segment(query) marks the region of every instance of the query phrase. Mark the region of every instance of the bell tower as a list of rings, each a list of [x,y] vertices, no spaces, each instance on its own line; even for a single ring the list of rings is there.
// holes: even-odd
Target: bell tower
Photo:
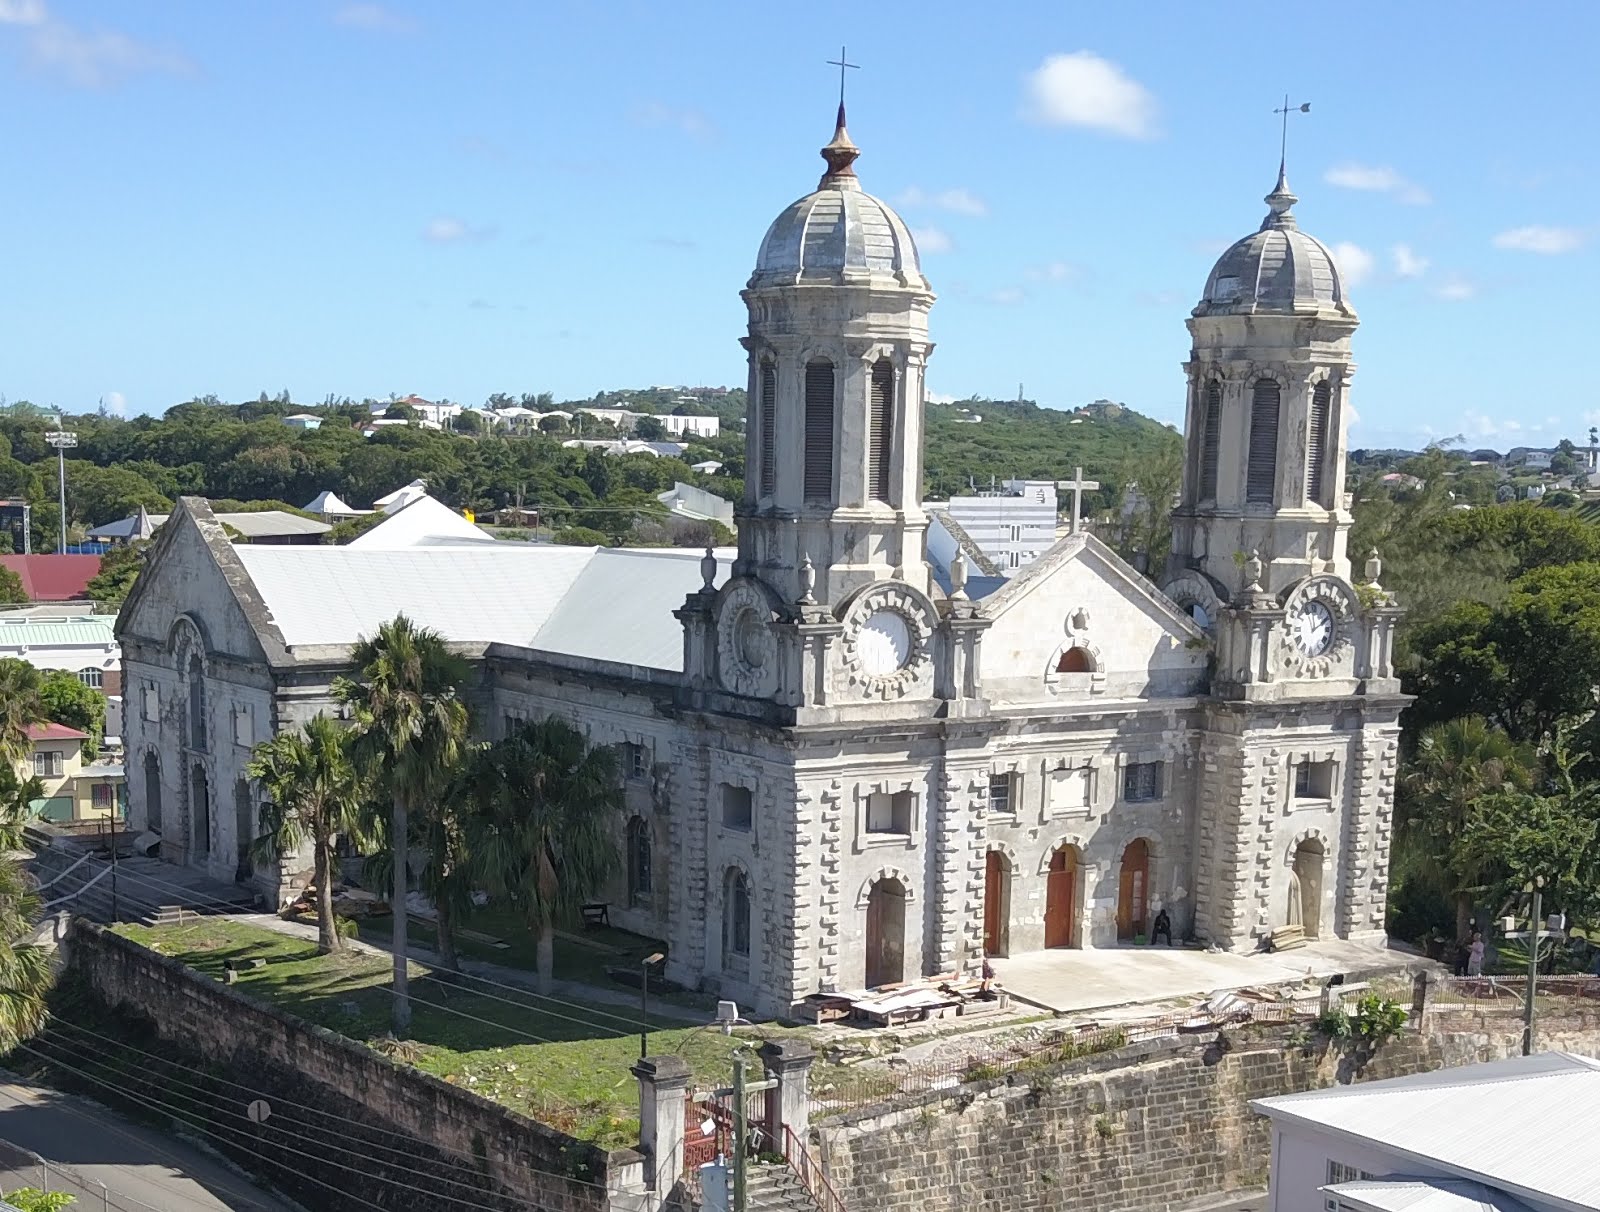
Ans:
[[[759,579],[784,602],[836,603],[870,582],[898,579],[927,594],[930,582],[924,554],[926,519],[921,510],[924,370],[930,352],[928,317],[934,296],[920,270],[915,246],[904,223],[887,204],[863,191],[853,166],[860,153],[847,132],[842,102],[832,140],[820,151],[827,167],[816,190],[787,207],[768,229],[743,296],[748,308],[748,397],[745,492],[739,511],[739,553],[734,575]]]

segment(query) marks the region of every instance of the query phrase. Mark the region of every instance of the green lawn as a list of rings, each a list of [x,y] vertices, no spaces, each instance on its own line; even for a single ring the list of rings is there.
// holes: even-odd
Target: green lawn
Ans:
[[[388,956],[360,955],[320,956],[313,943],[236,922],[203,920],[198,923],[167,927],[118,926],[119,933],[220,980],[227,960],[264,959],[265,966],[241,972],[235,988],[419,1067],[578,1136],[609,1147],[637,1144],[637,1085],[628,1069],[638,1057],[637,1010],[597,1003],[591,1007],[543,1002],[502,989],[487,989],[493,998],[433,979],[428,968],[412,964],[413,1018],[410,1043],[398,1047],[386,1039],[393,1000],[389,987],[392,963]],[[728,1037],[713,1028],[685,1028],[675,1021],[656,1020],[649,1040],[651,1054],[678,1053],[689,1063],[700,1086],[723,1085],[730,1081],[732,1052],[740,1045],[755,1046],[760,1039],[804,1034],[805,1030],[765,1026]]]

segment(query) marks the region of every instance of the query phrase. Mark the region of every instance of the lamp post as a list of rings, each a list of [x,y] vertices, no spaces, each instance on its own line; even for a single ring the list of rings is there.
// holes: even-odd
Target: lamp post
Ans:
[[[78,443],[78,435],[74,432],[64,431],[64,416],[57,414],[57,429],[45,434],[45,441],[58,450],[59,505],[60,511],[60,535],[58,552],[65,554],[66,549],[67,518],[66,507],[64,452],[66,448],[75,447]]]
[[[664,953],[657,952],[645,957],[641,962],[641,1009],[640,1032],[640,1060],[646,1059],[648,1047],[647,1039],[648,1033],[648,987],[652,968],[663,961],[665,957]]]
[[[1540,942],[1547,938],[1566,938],[1563,917],[1559,927],[1545,929],[1548,924],[1542,921],[1542,893],[1544,878],[1541,874],[1523,888],[1532,896],[1529,928],[1526,932],[1513,929],[1515,918],[1504,918],[1504,936],[1510,938],[1527,938],[1529,945],[1529,961],[1525,992],[1524,1023],[1522,1054],[1527,1056],[1532,1054],[1535,1028],[1535,1006]]]

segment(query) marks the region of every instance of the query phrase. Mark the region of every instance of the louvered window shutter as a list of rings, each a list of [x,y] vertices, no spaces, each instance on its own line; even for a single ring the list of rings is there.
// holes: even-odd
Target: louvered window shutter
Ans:
[[[831,503],[834,486],[833,452],[834,440],[834,367],[830,362],[820,361],[807,364],[805,382],[804,495],[807,502]]]
[[[1331,391],[1329,383],[1325,380],[1316,385],[1312,397],[1309,417],[1307,440],[1307,482],[1306,493],[1308,503],[1325,504],[1323,491],[1331,402]]]
[[[891,470],[893,447],[893,419],[894,371],[892,363],[886,359],[881,359],[873,365],[871,380],[869,455],[869,492],[874,500],[890,502]]]
[[[1274,379],[1261,379],[1254,384],[1248,452],[1246,499],[1248,503],[1273,503],[1275,496],[1276,460],[1280,404],[1280,387]]]
[[[775,480],[776,368],[772,362],[764,361],[760,367],[760,495],[770,497],[775,491]]]
[[[1221,384],[1216,380],[1210,380],[1205,387],[1202,427],[1202,440],[1199,496],[1201,500],[1214,500],[1217,494],[1218,469],[1220,453],[1220,439],[1222,396]]]

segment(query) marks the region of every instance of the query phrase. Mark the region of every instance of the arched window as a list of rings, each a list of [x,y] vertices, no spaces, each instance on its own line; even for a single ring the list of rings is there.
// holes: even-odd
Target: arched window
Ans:
[[[1199,492],[1199,500],[1214,500],[1217,493],[1218,469],[1220,453],[1220,440],[1222,397],[1222,387],[1219,381],[1212,379],[1207,382],[1204,388],[1201,436],[1201,458]]]
[[[776,456],[776,407],[777,377],[775,363],[765,359],[760,366],[759,434],[760,448],[760,472],[759,491],[762,496],[770,496],[775,492]]]
[[[804,465],[803,487],[805,501],[827,504],[832,502],[834,491],[834,366],[826,360],[807,363],[805,385]]]
[[[1264,378],[1254,383],[1249,440],[1246,497],[1246,502],[1271,504],[1275,499],[1276,461],[1280,403],[1280,389],[1276,379]]]
[[[1324,498],[1325,466],[1328,450],[1328,440],[1331,406],[1331,389],[1328,381],[1324,380],[1316,385],[1313,391],[1308,421],[1307,440],[1307,463],[1306,494],[1308,503],[1326,505]]]
[[[189,686],[188,712],[189,718],[190,747],[198,751],[204,751],[207,746],[207,734],[205,714],[205,694],[203,665],[198,655],[193,655],[190,660],[188,672]]]
[[[145,753],[144,767],[145,829],[159,834],[162,829],[162,792],[160,759],[154,751]]]
[[[870,498],[884,502],[891,502],[895,376],[893,364],[885,357],[874,363],[871,374],[868,485]]]
[[[201,856],[210,854],[212,836],[209,791],[205,768],[197,761],[192,767],[190,781],[190,810],[194,849]]]
[[[255,839],[255,828],[251,788],[245,779],[237,779],[234,788],[235,827],[238,862],[237,878],[246,879],[254,873],[254,858],[252,844]]]
[[[1090,673],[1094,672],[1093,660],[1087,649],[1080,647],[1070,647],[1063,651],[1058,661],[1056,673]]]
[[[641,817],[634,817],[629,822],[627,829],[627,852],[628,890],[631,904],[638,904],[647,899],[652,890],[652,840],[649,824]]]
[[[730,868],[725,876],[724,893],[722,943],[723,967],[741,967],[747,964],[750,951],[750,903],[748,883],[744,873],[736,868]]]

